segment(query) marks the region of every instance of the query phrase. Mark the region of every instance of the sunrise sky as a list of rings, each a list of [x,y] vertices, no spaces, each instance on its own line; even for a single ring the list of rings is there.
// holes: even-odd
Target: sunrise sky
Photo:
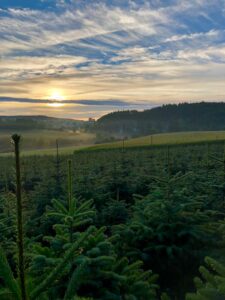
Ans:
[[[110,111],[126,109],[144,109],[164,103],[207,101],[225,101],[225,0],[155,0],[145,1],[103,0],[99,1],[85,0],[0,0],[0,115],[30,115],[39,114],[80,119],[91,117],[98,117]]]

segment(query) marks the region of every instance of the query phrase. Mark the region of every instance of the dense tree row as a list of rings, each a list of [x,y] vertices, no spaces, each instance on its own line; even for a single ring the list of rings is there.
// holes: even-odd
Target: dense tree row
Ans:
[[[14,160],[10,157],[0,157],[0,244],[0,299],[122,299],[126,300],[141,299],[184,299],[193,300],[224,299],[225,295],[224,226],[225,174],[224,147],[223,143],[213,143],[184,146],[156,147],[86,152],[77,152],[72,156],[55,157],[51,156],[22,157],[20,166],[22,178],[23,222],[24,266],[25,274],[25,297],[21,289],[20,257],[18,247],[18,180],[17,184],[17,202],[15,194],[16,189],[15,182]]]
[[[143,111],[120,111],[111,113],[100,118],[97,122],[95,127],[97,132],[102,133],[107,133],[108,140],[110,135],[113,137],[131,137],[140,136],[157,133],[184,131],[199,131],[220,130],[224,130],[225,126],[225,103],[210,103],[202,102],[200,103],[194,103],[190,104],[186,103],[175,105],[177,104],[169,104]]]

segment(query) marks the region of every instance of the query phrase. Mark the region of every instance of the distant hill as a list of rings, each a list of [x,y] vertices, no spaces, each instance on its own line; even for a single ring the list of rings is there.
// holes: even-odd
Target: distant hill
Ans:
[[[158,133],[176,132],[185,131],[206,131],[225,130],[225,103],[205,102],[193,103],[192,104],[184,103],[176,105],[174,104],[169,104],[143,111],[122,111],[110,113],[98,119],[95,125],[97,133],[105,133],[111,136],[117,137],[135,137]]]
[[[43,116],[0,116],[0,130],[3,131],[11,131],[15,130],[19,131],[30,130],[42,130],[40,129],[47,130],[75,130],[79,129],[83,126],[85,122],[76,120],[68,119],[58,118]]]

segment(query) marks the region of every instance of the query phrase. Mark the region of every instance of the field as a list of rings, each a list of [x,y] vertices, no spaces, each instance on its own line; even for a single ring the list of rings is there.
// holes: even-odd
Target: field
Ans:
[[[17,261],[20,256],[18,238],[21,227],[25,230],[21,235],[24,240],[23,246],[25,262],[24,267],[27,280],[27,291],[29,299],[100,300],[116,299],[139,300],[203,300],[225,299],[225,204],[225,131],[186,132],[159,134],[111,143],[95,145],[95,135],[83,132],[30,130],[22,132],[20,172],[21,170],[22,204],[19,209],[18,201],[19,197],[15,197],[15,164],[12,151],[14,146],[10,141],[11,132],[1,132],[0,140],[0,299],[21,299],[18,284],[18,271]],[[23,214],[19,226],[17,222],[19,213]],[[59,145],[58,156],[56,150],[56,139]]]
[[[160,145],[185,144],[192,143],[205,142],[218,141],[225,140],[225,131],[201,131],[197,132],[181,132],[173,133],[157,134],[136,138],[120,141],[115,142],[96,145],[90,147],[89,150],[118,148],[129,147],[149,146]]]
[[[33,292],[42,295],[44,289],[43,299],[73,299],[73,295],[78,299],[120,299],[159,300],[161,295],[166,292],[172,299],[201,299],[190,295],[186,298],[186,294],[195,292],[194,277],[200,276],[199,267],[204,264],[204,257],[209,256],[216,259],[218,272],[225,266],[224,213],[225,186],[224,143],[222,139],[218,142],[150,147],[119,148],[96,151],[77,151],[72,154],[59,155],[23,156],[21,162],[22,184],[23,188],[24,226],[26,234],[25,252],[28,259],[26,269],[27,276],[37,288]],[[15,204],[14,161],[11,157],[0,157],[0,243],[10,263],[11,267],[15,273],[16,238],[15,224],[16,210]],[[203,283],[211,280],[223,282],[225,276],[214,278],[215,272],[209,274],[210,270],[202,269],[206,276]],[[48,278],[53,278],[52,272],[57,280],[51,282],[51,287],[45,285],[45,275],[50,274]],[[208,300],[216,299],[216,291],[211,291]],[[78,248],[74,248],[81,237],[85,238]],[[77,289],[67,290],[74,283]],[[0,289],[4,287],[4,282],[0,281]],[[55,272],[60,264],[61,272]],[[63,297],[70,292],[71,298]],[[68,257],[71,263],[65,264]],[[72,252],[66,249],[78,249]],[[36,299],[31,292],[31,298]]]
[[[56,145],[56,139],[58,142],[59,150],[64,153],[71,153],[77,148],[94,144],[95,139],[95,135],[93,134],[82,132],[65,131],[49,130],[26,130],[18,133],[22,135],[22,141],[21,146],[23,150],[25,155],[42,154],[51,154],[55,153]],[[0,153],[3,154],[12,153],[12,145],[10,141],[10,137],[13,133],[9,131],[0,131]]]
[[[30,156],[35,155],[54,155],[56,151],[56,140],[58,140],[60,154],[67,155],[71,154],[77,150],[95,150],[114,149],[129,148],[147,146],[174,145],[197,143],[206,142],[221,141],[225,140],[225,131],[192,132],[167,133],[163,134],[158,134],[137,138],[114,142],[113,143],[95,144],[95,135],[90,133],[80,132],[82,133],[76,133],[68,131],[30,130],[32,131],[25,131],[21,132],[22,138],[22,142],[21,146],[22,150],[22,155],[26,155]],[[0,156],[12,155],[12,146],[10,140],[11,132],[5,132],[0,132]]]

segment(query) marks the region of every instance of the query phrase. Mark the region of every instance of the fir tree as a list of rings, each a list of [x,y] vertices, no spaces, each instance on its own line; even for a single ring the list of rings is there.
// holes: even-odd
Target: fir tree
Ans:
[[[223,264],[209,257],[206,257],[205,260],[206,266],[201,266],[199,270],[201,274],[201,278],[195,278],[196,293],[192,293],[186,295],[186,300],[221,300],[225,299],[225,268]]]

